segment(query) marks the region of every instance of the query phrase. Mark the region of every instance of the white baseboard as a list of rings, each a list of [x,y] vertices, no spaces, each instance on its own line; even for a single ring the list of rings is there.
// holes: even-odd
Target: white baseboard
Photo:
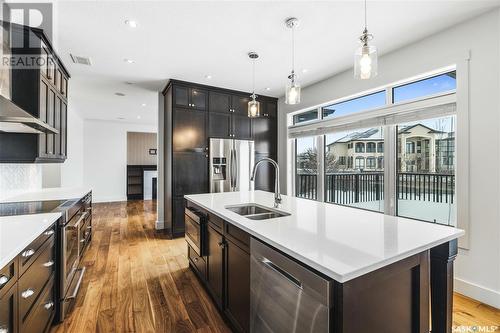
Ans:
[[[155,226],[156,230],[160,230],[164,229],[164,221],[158,220],[155,222]]]
[[[92,197],[94,203],[101,203],[112,202],[127,201],[127,198],[125,197],[95,197],[95,195],[93,195],[93,199]]]
[[[476,300],[494,307],[500,310],[500,292],[466,281],[459,278],[454,278],[454,290],[459,293]]]

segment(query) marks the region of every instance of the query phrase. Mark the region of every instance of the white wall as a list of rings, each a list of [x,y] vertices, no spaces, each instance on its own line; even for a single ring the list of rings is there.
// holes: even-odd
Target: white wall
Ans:
[[[72,101],[70,96],[68,111],[68,123],[67,146],[67,159],[61,166],[61,187],[76,187],[83,186],[83,173],[84,150],[83,148],[84,122],[82,118],[72,105]]]
[[[94,202],[122,201],[126,201],[126,178],[127,156],[127,132],[149,132],[153,133],[157,131],[157,125],[145,125],[129,123],[109,121],[93,120],[84,120],[84,127],[83,144],[84,158],[83,168],[84,172],[84,185],[92,188]]]
[[[464,59],[469,49],[471,54],[470,63],[469,90],[470,120],[469,124],[470,146],[470,184],[469,203],[470,211],[469,250],[461,250],[456,261],[455,270],[456,290],[500,309],[500,173],[498,169],[500,160],[500,102],[499,98],[500,84],[500,36],[499,9],[471,20],[463,23],[381,57],[379,61],[379,74],[374,80],[358,81],[353,79],[351,70],[339,74],[303,89],[302,102],[298,107],[285,105],[282,98],[279,103],[279,121],[278,138],[280,167],[283,171],[282,184],[286,184],[287,179],[286,126],[286,114],[375,88],[390,83],[452,65],[459,59]],[[456,78],[460,80],[460,71]]]

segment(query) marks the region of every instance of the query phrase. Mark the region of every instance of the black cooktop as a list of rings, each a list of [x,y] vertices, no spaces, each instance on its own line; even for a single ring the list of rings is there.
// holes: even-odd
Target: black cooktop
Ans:
[[[0,203],[0,216],[4,216],[25,215],[30,214],[49,213],[54,211],[60,206],[64,204],[67,200],[54,200],[50,201],[40,201],[22,202],[4,203]]]

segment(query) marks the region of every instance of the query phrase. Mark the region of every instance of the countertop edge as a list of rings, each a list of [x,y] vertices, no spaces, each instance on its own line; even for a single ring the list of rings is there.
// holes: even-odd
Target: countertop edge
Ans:
[[[0,269],[4,268],[8,264],[14,259],[32,242],[38,237],[40,236],[42,232],[57,221],[62,215],[59,211],[54,213],[50,213],[27,215],[19,215],[15,217],[31,216],[30,217],[36,216],[40,217],[43,228],[41,228],[40,233],[35,233],[26,237],[20,241],[16,248],[12,249],[9,254],[5,255],[6,256],[0,259]],[[44,217],[49,217],[46,223],[43,223]],[[7,216],[2,218],[8,218]]]
[[[462,229],[459,235],[451,235],[442,239],[403,253],[397,256],[363,268],[354,271],[348,274],[341,275],[304,257],[298,253],[277,243],[270,239],[259,234],[253,230],[242,225],[228,217],[204,205],[188,195],[185,195],[184,198],[189,201],[208,211],[224,220],[245,231],[256,238],[276,248],[306,265],[322,273],[340,283],[344,283],[371,272],[412,256],[413,255],[429,250],[434,247],[445,243],[449,241],[463,236],[465,233]]]

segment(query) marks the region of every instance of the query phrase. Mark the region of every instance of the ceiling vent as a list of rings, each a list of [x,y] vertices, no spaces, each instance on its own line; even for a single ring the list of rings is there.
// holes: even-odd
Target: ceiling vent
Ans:
[[[79,64],[90,66],[92,65],[90,58],[81,56],[77,56],[72,54],[70,54],[71,58],[74,63]]]

